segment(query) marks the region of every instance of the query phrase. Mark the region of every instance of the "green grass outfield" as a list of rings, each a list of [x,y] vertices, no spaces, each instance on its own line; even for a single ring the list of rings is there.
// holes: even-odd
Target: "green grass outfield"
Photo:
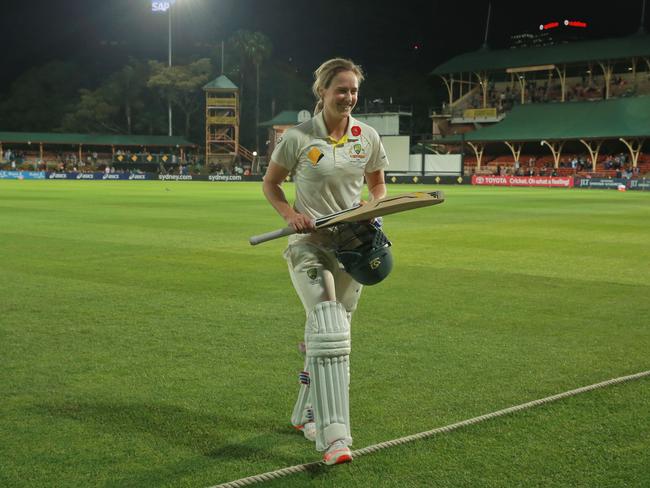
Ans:
[[[303,334],[303,310],[292,288],[281,253],[284,239],[251,248],[247,237],[283,226],[254,183],[0,181],[0,486],[15,487],[204,487],[320,458],[311,445],[287,426],[302,361],[295,346]],[[366,289],[353,322],[351,405],[355,449],[422,431],[590,384],[650,369],[650,193],[582,190],[444,187],[448,201],[439,206],[386,217],[385,228],[394,245],[395,269],[385,283]],[[259,485],[267,487],[436,487],[650,487],[650,379],[640,379],[360,458],[351,464],[300,474]],[[422,186],[390,186],[390,193],[409,192]]]

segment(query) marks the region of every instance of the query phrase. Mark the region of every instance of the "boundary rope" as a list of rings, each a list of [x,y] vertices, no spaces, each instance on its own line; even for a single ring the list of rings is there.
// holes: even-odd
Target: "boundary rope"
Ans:
[[[558,394],[500,410],[435,429],[383,442],[352,451],[352,455],[354,459],[377,451],[448,432],[467,426],[509,414],[566,398],[601,388],[642,378],[650,375],[650,370],[630,375],[616,378],[572,390]],[[320,461],[288,467],[213,486],[208,488],[239,488],[261,482],[281,478],[292,474],[309,471],[322,464],[324,464]]]

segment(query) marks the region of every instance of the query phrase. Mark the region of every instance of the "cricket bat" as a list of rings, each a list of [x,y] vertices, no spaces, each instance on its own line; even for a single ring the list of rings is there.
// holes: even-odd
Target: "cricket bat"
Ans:
[[[345,222],[354,222],[368,220],[378,217],[423,207],[444,203],[444,193],[440,191],[429,191],[427,192],[413,192],[384,198],[327,215],[314,220],[314,228],[319,229],[329,227]],[[282,229],[250,237],[249,241],[251,245],[255,245],[295,233],[292,227],[288,226]]]

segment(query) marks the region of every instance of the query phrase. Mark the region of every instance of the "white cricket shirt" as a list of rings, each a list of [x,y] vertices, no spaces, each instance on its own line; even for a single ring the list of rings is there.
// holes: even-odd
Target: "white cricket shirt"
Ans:
[[[329,137],[321,112],[309,120],[287,130],[282,136],[271,156],[271,161],[293,172],[296,186],[296,196],[295,207],[298,212],[316,218],[348,208],[359,203],[364,182],[364,173],[371,173],[388,167],[388,161],[379,134],[370,126],[350,117],[347,132],[338,142]]]

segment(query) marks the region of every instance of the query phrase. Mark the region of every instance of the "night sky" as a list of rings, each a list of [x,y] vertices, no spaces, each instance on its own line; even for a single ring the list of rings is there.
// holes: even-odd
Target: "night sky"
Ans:
[[[322,60],[335,56],[349,57],[364,66],[369,76],[375,71],[393,71],[408,67],[425,75],[437,65],[455,55],[479,48],[483,43],[488,1],[432,1],[332,0],[328,2],[309,0],[177,0],[173,19],[174,57],[179,63],[191,55],[204,55],[239,28],[264,32],[273,42],[273,60],[293,64],[298,71],[308,75]],[[0,93],[6,92],[11,82],[26,69],[55,59],[76,61],[91,70],[107,65],[121,66],[132,55],[139,58],[167,60],[167,14],[151,13],[151,2],[143,0],[107,0],[25,1],[4,0],[0,22],[2,37],[2,67],[0,71]],[[516,3],[493,0],[488,44],[493,48],[506,47],[511,34],[537,31],[539,24],[567,19],[586,21],[590,27],[580,34],[585,38],[615,37],[635,33],[639,28],[643,0],[623,0],[615,2],[571,1],[527,1]],[[646,13],[646,31],[650,14]]]

